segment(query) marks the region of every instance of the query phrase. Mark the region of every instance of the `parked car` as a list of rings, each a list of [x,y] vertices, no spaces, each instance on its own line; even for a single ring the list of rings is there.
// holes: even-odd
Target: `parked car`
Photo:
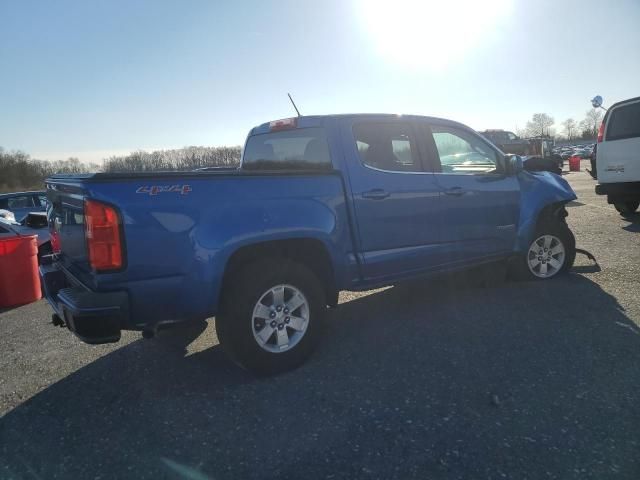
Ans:
[[[551,172],[525,172],[519,156],[508,156],[470,128],[456,122],[429,117],[386,115],[340,115],[300,117],[262,124],[249,132],[239,170],[121,174],[57,175],[47,179],[50,223],[54,253],[52,264],[41,266],[42,285],[55,312],[54,323],[64,324],[86,343],[118,342],[122,330],[140,330],[149,338],[163,324],[215,316],[218,337],[225,350],[242,366],[262,374],[279,372],[299,365],[309,356],[321,335],[325,306],[336,306],[340,290],[365,290],[419,277],[484,265],[489,268],[508,266],[516,277],[532,280],[549,280],[570,269],[575,257],[575,239],[565,220],[565,205],[577,197],[565,180]]]
[[[34,212],[30,213],[24,218],[22,222],[17,222],[13,217],[13,213],[4,210],[0,210],[0,239],[19,236],[33,235],[37,235],[38,251],[38,255],[40,259],[44,255],[51,254],[51,248],[47,217],[45,212]],[[6,211],[10,215],[5,214]]]
[[[596,193],[607,196],[608,203],[613,205],[618,212],[626,214],[635,212],[640,205],[640,96],[616,103],[609,108],[599,129],[596,158],[591,160],[597,171],[597,178]]]
[[[581,158],[581,159],[585,159],[590,158],[591,152],[589,149],[580,147],[581,148],[576,148],[572,151],[571,156],[577,156]]]
[[[29,212],[46,211],[46,191],[30,191],[28,192],[20,192],[0,194],[0,209],[4,209],[13,212],[17,221],[21,221]]]

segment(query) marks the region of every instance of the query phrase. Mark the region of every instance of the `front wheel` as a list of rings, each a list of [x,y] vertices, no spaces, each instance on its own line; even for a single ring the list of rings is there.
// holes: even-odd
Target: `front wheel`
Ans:
[[[622,214],[628,214],[633,213],[637,210],[640,205],[640,201],[627,201],[625,202],[620,202],[614,203],[614,206],[617,211]]]
[[[323,325],[326,301],[322,283],[314,273],[304,265],[286,259],[259,261],[245,267],[233,277],[225,288],[221,311],[216,317],[216,327],[220,343],[235,361],[243,367],[255,373],[263,375],[274,374],[293,369],[303,363],[311,354],[319,340]]]
[[[522,280],[544,280],[553,278],[568,271],[573,265],[575,258],[575,238],[566,223],[557,220],[540,226],[537,230],[525,254],[520,256],[516,259],[513,271],[515,277]]]

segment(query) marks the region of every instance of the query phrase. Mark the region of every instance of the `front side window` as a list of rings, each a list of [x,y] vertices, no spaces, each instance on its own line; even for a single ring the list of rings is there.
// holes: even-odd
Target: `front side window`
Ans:
[[[431,127],[433,136],[440,160],[442,173],[457,174],[470,174],[487,173],[495,171],[497,163],[497,154],[490,146],[477,136],[460,129],[435,125]]]
[[[420,172],[421,168],[415,140],[410,124],[399,122],[394,123],[364,123],[356,124],[353,128],[354,137],[360,158],[363,164],[378,169],[391,172]]]
[[[328,146],[323,128],[301,128],[251,136],[248,140],[245,148],[242,165],[242,169],[247,170],[330,170],[332,166]]]
[[[611,113],[611,117],[608,123],[606,141],[613,140],[640,137],[640,101],[635,103],[615,108]]]

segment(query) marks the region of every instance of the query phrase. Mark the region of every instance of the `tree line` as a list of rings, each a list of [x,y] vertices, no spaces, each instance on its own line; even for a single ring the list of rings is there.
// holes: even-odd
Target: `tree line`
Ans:
[[[553,128],[555,121],[553,117],[545,113],[535,113],[527,123],[524,129],[518,129],[517,133],[522,137],[533,137],[537,136],[554,137],[558,140],[592,140],[596,139],[603,116],[601,109],[594,109],[587,110],[583,119],[579,122],[572,118],[568,118],[560,123],[562,128],[559,133]]]
[[[239,164],[241,150],[239,146],[235,147],[198,147],[192,146],[180,149],[162,150],[150,152],[138,151],[122,156],[113,156],[106,159],[100,164],[85,163],[76,158],[70,158],[65,160],[49,161],[34,159],[22,151],[7,151],[0,147],[0,193],[5,192],[42,189],[45,178],[56,173],[71,174],[97,172],[138,172],[163,170],[168,171],[191,170],[207,167],[232,166]]]
[[[125,156],[112,156],[103,162],[102,171],[109,172],[133,172],[156,171],[186,171],[209,167],[234,166],[239,164],[241,150],[239,146],[233,147],[198,147],[193,146],[180,149],[160,150],[151,152],[139,151],[133,152]]]

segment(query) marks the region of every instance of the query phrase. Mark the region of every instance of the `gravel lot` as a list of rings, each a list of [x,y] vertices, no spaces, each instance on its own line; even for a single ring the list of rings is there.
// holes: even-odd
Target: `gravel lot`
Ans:
[[[486,288],[469,275],[437,279],[361,294],[342,294],[340,307],[331,312],[327,338],[310,362],[296,371],[269,379],[256,379],[231,364],[221,352],[211,322],[163,332],[153,341],[142,340],[139,333],[126,333],[119,345],[85,346],[67,331],[49,325],[50,311],[44,301],[0,313],[0,479],[45,478],[261,478],[580,479],[640,479],[640,215],[624,218],[593,193],[594,183],[585,172],[566,175],[580,198],[570,206],[569,222],[581,246],[596,255],[601,271],[580,255],[570,276],[546,283],[512,283]]]

